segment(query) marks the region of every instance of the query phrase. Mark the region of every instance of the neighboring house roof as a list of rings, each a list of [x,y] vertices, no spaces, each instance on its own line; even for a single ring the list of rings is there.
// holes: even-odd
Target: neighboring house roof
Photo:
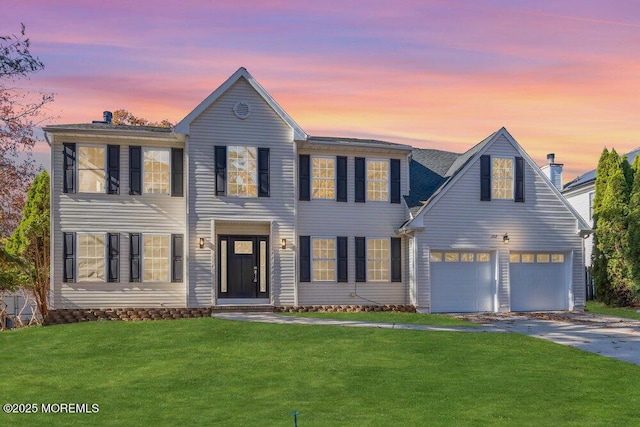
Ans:
[[[533,170],[545,181],[550,189],[573,215],[578,222],[578,230],[583,231],[590,231],[590,227],[571,205],[567,201],[511,135],[507,130],[503,127],[461,155],[453,153],[441,152],[440,160],[433,161],[429,159],[430,151],[438,151],[436,150],[414,150],[414,158],[411,163],[411,182],[410,195],[404,198],[413,216],[400,229],[407,229],[418,216],[423,214],[438,201],[441,195],[454,185],[456,180],[500,137],[504,136],[520,154]],[[453,156],[457,156],[452,161],[444,175],[438,173],[443,171],[446,164]],[[431,185],[421,185],[420,178],[428,177],[427,182],[431,182]],[[414,172],[417,179],[413,180]]]
[[[315,144],[338,145],[343,146],[366,147],[377,147],[387,149],[396,149],[406,151],[412,150],[412,147],[407,145],[388,142],[379,140],[355,138],[335,137],[311,136],[305,141],[308,143]]]
[[[302,129],[284,110],[254,78],[244,67],[241,67],[220,86],[205,99],[200,104],[175,126],[175,131],[185,134],[189,134],[190,123],[194,120],[208,108],[223,94],[234,84],[242,77],[247,81],[280,117],[284,121],[294,130],[294,140],[306,140],[308,136]]]
[[[564,186],[562,191],[563,193],[578,189],[595,183],[596,175],[596,168],[579,176]],[[640,148],[638,148],[626,154],[627,159],[630,164],[632,164],[637,156],[640,155]]]
[[[428,149],[414,149],[410,166],[410,194],[404,197],[412,216],[415,216],[422,208],[428,204],[430,200],[438,194],[448,181],[456,175],[492,138],[497,132],[483,140],[464,153],[461,154],[438,150]]]

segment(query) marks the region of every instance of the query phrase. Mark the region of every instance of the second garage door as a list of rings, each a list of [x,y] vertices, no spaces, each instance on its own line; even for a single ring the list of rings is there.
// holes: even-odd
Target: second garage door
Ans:
[[[477,312],[494,310],[495,280],[495,260],[492,252],[440,251],[430,251],[431,304],[431,312]]]
[[[568,284],[569,280],[567,255],[563,253],[543,252],[520,252],[510,254],[510,279],[511,311],[535,311],[564,310],[568,309]]]

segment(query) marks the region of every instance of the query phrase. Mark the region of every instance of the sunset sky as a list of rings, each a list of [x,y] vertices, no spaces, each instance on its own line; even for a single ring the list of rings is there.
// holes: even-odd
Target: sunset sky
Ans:
[[[418,0],[370,1],[332,0],[310,1],[161,1],[20,0],[3,5],[0,35],[17,34],[23,21],[32,44],[31,51],[45,63],[46,69],[31,78],[24,87],[55,93],[55,101],[50,107],[51,123],[83,123],[102,118],[102,110],[126,109],[147,119],[179,121],[239,67],[244,66],[308,134],[316,136],[343,136],[380,139],[422,147],[462,152],[504,125],[539,165],[545,163],[546,153],[555,152],[557,162],[565,164],[565,182],[594,167],[604,145],[624,153],[640,146],[640,2],[568,0],[544,1],[532,0],[440,1]]]

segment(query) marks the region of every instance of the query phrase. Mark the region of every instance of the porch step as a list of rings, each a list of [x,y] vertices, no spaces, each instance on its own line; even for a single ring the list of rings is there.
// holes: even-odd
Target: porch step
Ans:
[[[243,313],[252,312],[274,312],[274,306],[270,305],[216,305],[211,308],[212,313],[219,312],[245,312]]]

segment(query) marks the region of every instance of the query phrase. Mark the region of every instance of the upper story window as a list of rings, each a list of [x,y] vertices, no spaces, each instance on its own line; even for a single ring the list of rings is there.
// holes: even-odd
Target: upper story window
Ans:
[[[105,165],[106,161],[105,146],[78,146],[78,192],[93,193],[105,193]]]
[[[335,199],[336,179],[335,157],[312,157],[312,175],[311,179],[312,199]]]
[[[385,160],[375,160],[367,159],[367,200],[372,201],[389,201],[389,161]]]
[[[171,173],[170,164],[170,149],[155,149],[145,148],[143,151],[143,192],[153,194],[170,194],[170,177]]]
[[[228,190],[227,194],[230,196],[243,197],[257,197],[258,190],[257,179],[257,152],[256,147],[232,146],[227,147]]]
[[[514,177],[513,158],[492,157],[492,198],[497,199],[514,199]]]

